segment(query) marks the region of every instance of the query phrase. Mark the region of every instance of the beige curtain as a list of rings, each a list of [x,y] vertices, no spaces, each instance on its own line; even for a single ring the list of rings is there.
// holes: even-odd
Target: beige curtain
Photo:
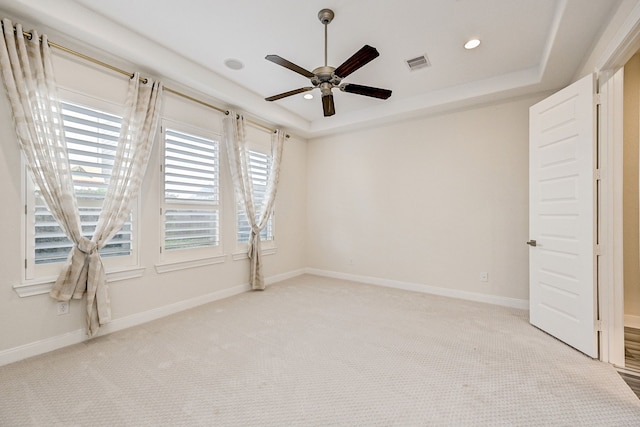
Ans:
[[[248,249],[248,255],[250,263],[250,284],[253,290],[261,290],[265,289],[261,258],[261,242],[260,233],[266,225],[273,210],[279,179],[279,174],[285,135],[281,130],[277,130],[271,136],[271,164],[265,196],[260,206],[255,206],[255,199],[253,193],[253,182],[249,165],[249,152],[246,142],[245,124],[243,116],[231,111],[224,120],[225,140],[230,167],[236,192],[240,198],[251,227]]]
[[[104,268],[98,251],[117,233],[128,216],[142,180],[158,124],[162,87],[160,83],[141,85],[137,74],[130,81],[125,114],[111,179],[97,227],[91,240],[82,236],[79,216],[64,134],[63,125],[51,61],[51,53],[45,34],[40,42],[37,32],[33,31],[31,39],[25,39],[21,25],[16,25],[15,32],[11,22],[6,19],[2,21],[3,35],[0,47],[0,65],[3,79],[12,109],[18,140],[26,159],[28,168],[50,211],[73,244],[67,263],[49,295],[59,300],[78,299],[87,296],[87,333],[92,337],[101,325],[110,321],[110,309]]]

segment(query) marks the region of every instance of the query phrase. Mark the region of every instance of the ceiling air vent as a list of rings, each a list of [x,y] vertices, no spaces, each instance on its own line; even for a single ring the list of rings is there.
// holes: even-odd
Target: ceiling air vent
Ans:
[[[414,71],[422,68],[429,67],[431,64],[426,56],[427,55],[423,55],[407,60],[406,61],[406,62],[409,67],[411,71]]]

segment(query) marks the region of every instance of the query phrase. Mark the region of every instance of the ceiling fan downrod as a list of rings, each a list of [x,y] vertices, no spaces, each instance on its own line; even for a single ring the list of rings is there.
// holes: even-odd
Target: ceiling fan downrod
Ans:
[[[324,52],[324,66],[327,67],[328,63],[328,41],[327,43],[328,37],[328,24],[333,20],[334,16],[334,12],[330,9],[325,8],[318,13],[318,17],[320,21],[324,26],[324,36],[325,41]]]

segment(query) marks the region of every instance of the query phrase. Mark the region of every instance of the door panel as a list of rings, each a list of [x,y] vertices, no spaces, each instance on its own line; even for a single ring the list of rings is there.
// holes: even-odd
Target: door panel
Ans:
[[[595,158],[595,76],[588,76],[530,108],[530,238],[536,240],[537,245],[530,248],[530,323],[592,357],[598,357],[598,346],[596,326],[595,233],[595,189],[594,180]]]

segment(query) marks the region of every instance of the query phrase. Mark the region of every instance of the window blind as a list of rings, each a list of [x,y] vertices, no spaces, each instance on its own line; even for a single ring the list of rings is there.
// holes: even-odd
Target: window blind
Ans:
[[[219,198],[218,171],[218,142],[168,129],[165,132],[165,168],[164,173],[165,199],[218,202]]]
[[[164,153],[164,189],[165,207],[164,216],[165,238],[164,246],[166,250],[173,250],[217,246],[220,242],[219,229],[219,146],[218,141],[165,128],[164,133],[165,142]]]
[[[85,237],[91,238],[95,230],[111,175],[121,124],[120,117],[86,107],[63,102],[61,104],[64,129],[73,181],[79,210],[82,232]],[[73,245],[59,226],[46,206],[37,188],[35,194],[35,264],[43,264],[65,261]],[[111,256],[130,255],[132,251],[132,222],[130,217],[121,230],[100,252],[102,256]]]

